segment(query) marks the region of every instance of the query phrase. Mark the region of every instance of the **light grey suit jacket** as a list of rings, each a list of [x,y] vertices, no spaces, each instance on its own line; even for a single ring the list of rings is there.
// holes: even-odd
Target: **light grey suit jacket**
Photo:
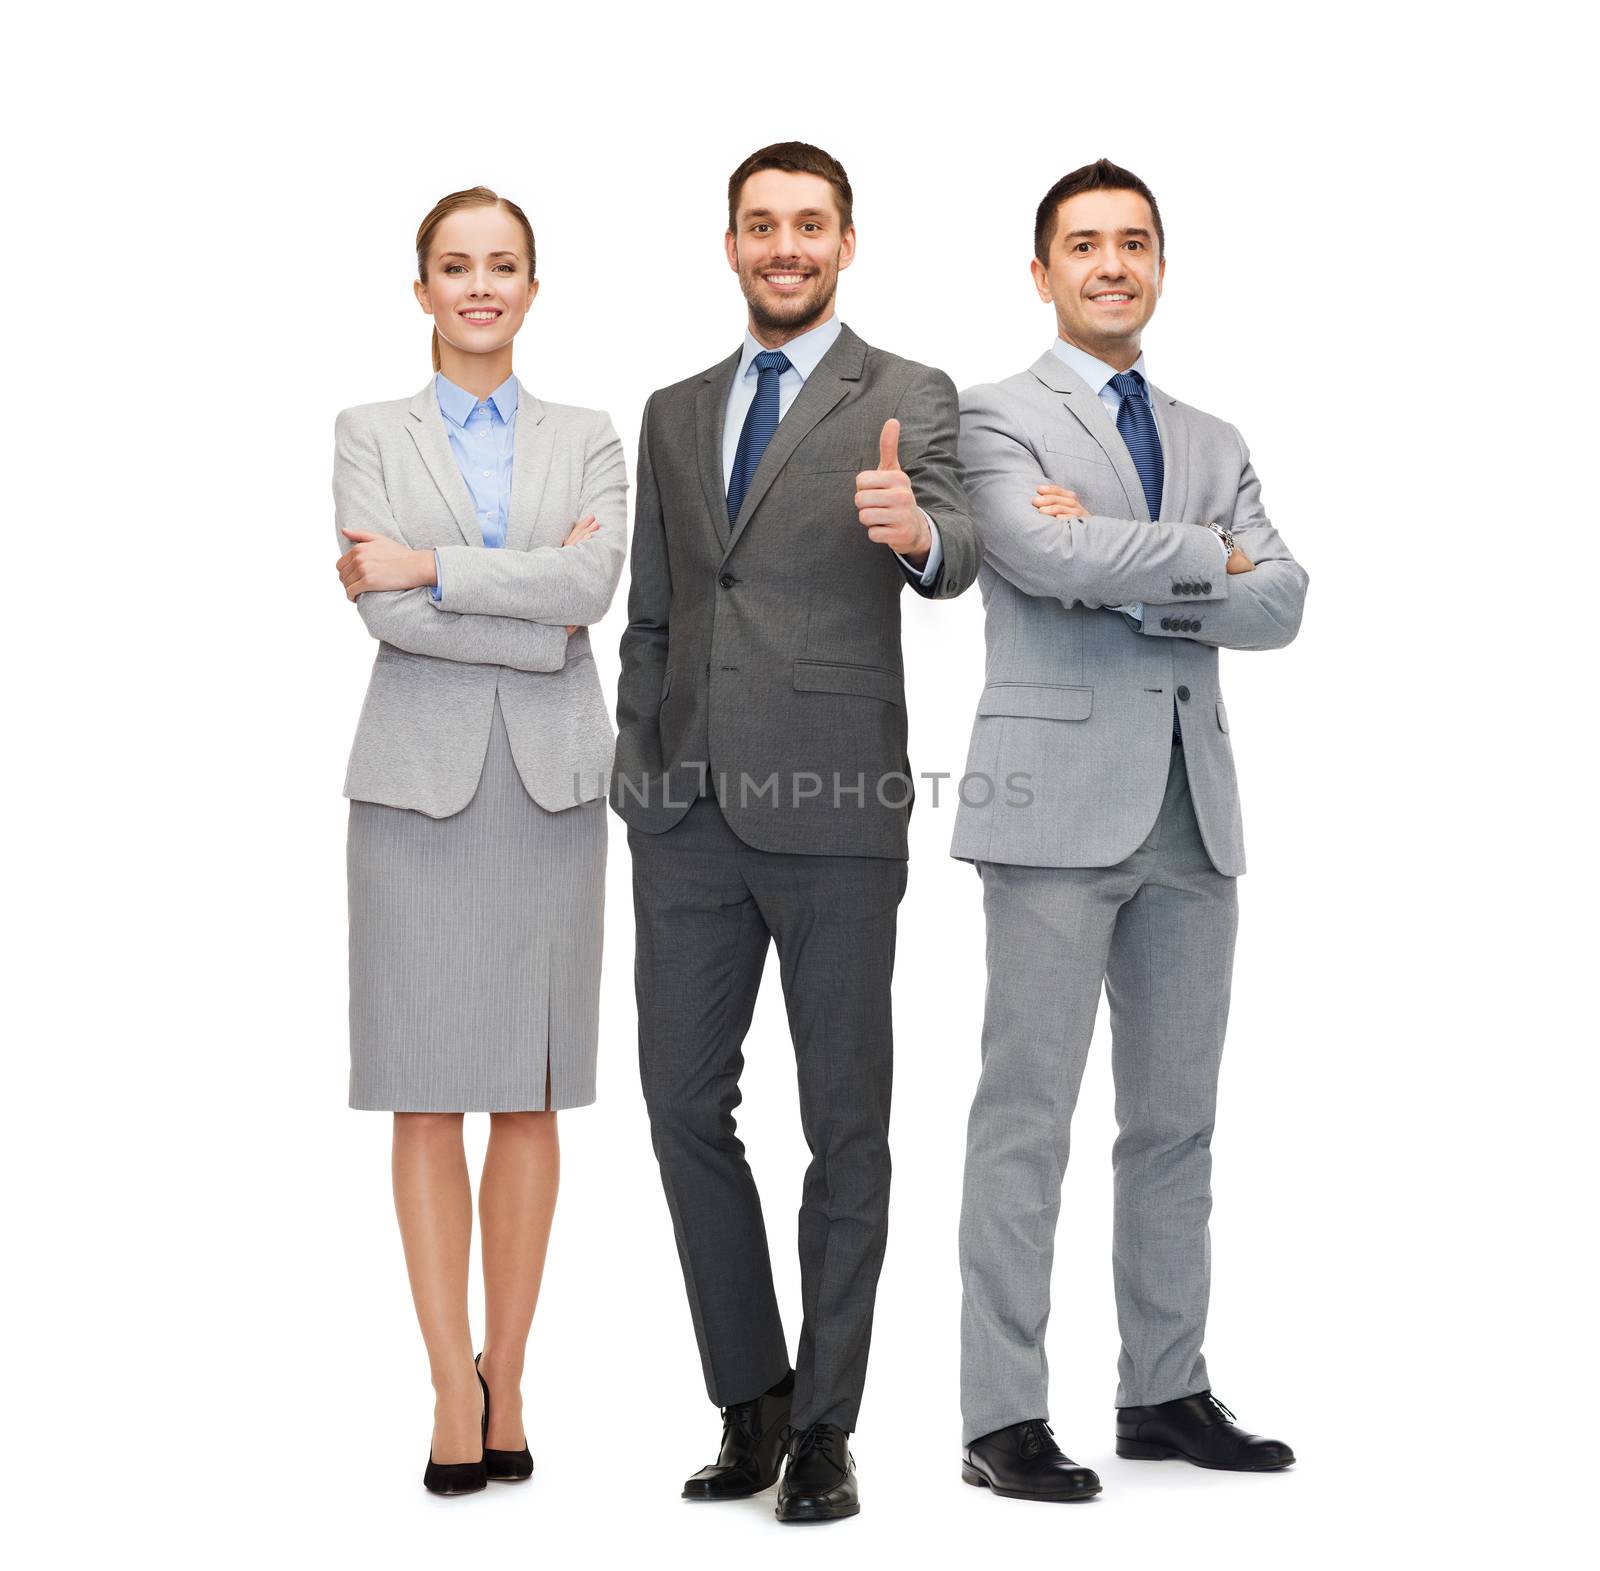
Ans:
[[[1151,522],[1140,480],[1125,445],[1095,391],[1048,350],[1028,371],[962,394],[960,453],[985,554],[979,581],[986,608],[987,678],[972,733],[967,769],[995,782],[987,801],[977,784],[963,792],[951,854],[974,861],[1062,867],[1111,866],[1133,853],[1155,823],[1168,775],[1175,700],[1195,810],[1209,856],[1219,872],[1235,876],[1246,869],[1237,785],[1216,649],[1269,649],[1289,644],[1299,628],[1308,578],[1266,516],[1246,446],[1234,427],[1149,387],[1165,462],[1160,521]],[[1073,489],[1091,517],[1060,521],[1040,513],[1030,501],[1042,481]],[[1233,530],[1256,571],[1229,577],[1218,538],[1201,526],[1214,520]],[[1144,622],[1101,608],[1142,600]]]
[[[615,739],[591,651],[587,626],[603,617],[615,590],[625,553],[627,483],[622,445],[606,413],[537,400],[519,382],[511,493],[504,549],[485,549],[472,501],[455,460],[431,380],[414,398],[348,408],[336,418],[334,485],[337,527],[376,532],[415,548],[438,548],[443,599],[436,605],[427,589],[362,593],[356,607],[379,647],[351,754],[344,795],[447,817],[471,801],[481,772],[497,692],[518,770],[538,804],[553,811],[604,795]],[[594,537],[568,548],[560,544],[574,522],[592,512],[600,525]],[[338,533],[341,554],[352,543]]]

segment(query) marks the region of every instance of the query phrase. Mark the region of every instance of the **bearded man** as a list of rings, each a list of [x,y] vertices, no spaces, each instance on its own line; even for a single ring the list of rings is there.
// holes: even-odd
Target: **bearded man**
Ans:
[[[709,1396],[724,1413],[720,1457],[685,1483],[684,1498],[713,1502],[757,1495],[782,1478],[775,1512],[783,1522],[827,1520],[860,1511],[848,1437],[857,1422],[887,1225],[892,1034],[890,991],[911,801],[899,602],[904,587],[937,602],[973,583],[981,554],[957,459],[958,402],[945,374],[868,346],[835,316],[836,282],[855,254],[851,185],[839,161],[807,143],[780,143],[751,154],[731,175],[726,253],[749,307],[743,346],[718,364],[650,397],[640,437],[628,626],[622,640],[613,805],[628,824],[635,890],[637,991],[642,1082]],[[777,1305],[759,1196],[734,1127],[743,1050],[770,941],[776,944],[798,1070],[801,1116],[810,1152],[798,1227],[804,1317],[793,1364]]]

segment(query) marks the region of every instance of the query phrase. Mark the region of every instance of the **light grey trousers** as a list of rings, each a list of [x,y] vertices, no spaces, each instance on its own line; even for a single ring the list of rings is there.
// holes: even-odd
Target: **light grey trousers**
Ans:
[[[1109,1002],[1118,1136],[1114,1148],[1114,1278],[1121,1342],[1117,1406],[1156,1404],[1209,1387],[1201,1349],[1209,1294],[1210,1145],[1237,927],[1237,880],[1217,873],[1204,849],[1189,793],[1182,749],[1174,746],[1162,808],[1149,836],[1129,858],[1113,867],[1068,869],[982,863],[988,972],[980,1080],[970,1116],[959,1240],[962,1283],[961,1377],[964,1441],[1030,1418],[1048,1417],[1048,1369],[1045,1351],[1054,1242],[1073,1113],[1104,981]]]

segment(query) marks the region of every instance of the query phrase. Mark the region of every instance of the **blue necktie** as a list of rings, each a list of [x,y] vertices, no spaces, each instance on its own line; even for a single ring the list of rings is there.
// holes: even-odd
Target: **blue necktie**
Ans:
[[[736,520],[742,503],[768,445],[779,424],[779,383],[782,373],[790,368],[792,362],[780,351],[763,351],[755,356],[753,362],[759,373],[757,390],[740,434],[729,484],[727,502],[730,523]]]
[[[1121,397],[1116,424],[1136,467],[1152,521],[1159,519],[1164,479],[1164,465],[1159,436],[1145,390],[1144,379],[1136,372],[1123,372],[1113,376],[1109,383]]]

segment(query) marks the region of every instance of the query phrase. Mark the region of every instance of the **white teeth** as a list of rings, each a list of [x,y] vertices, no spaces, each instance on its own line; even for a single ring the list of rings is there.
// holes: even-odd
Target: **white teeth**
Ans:
[[[1098,301],[1112,303],[1118,303],[1125,302],[1131,299],[1131,296],[1126,294],[1104,294],[1091,297]]]
[[[477,322],[489,322],[497,319],[499,313],[495,311],[469,311],[462,313],[467,320]]]
[[[793,274],[769,274],[763,275],[770,284],[797,284],[803,281],[805,275]]]

